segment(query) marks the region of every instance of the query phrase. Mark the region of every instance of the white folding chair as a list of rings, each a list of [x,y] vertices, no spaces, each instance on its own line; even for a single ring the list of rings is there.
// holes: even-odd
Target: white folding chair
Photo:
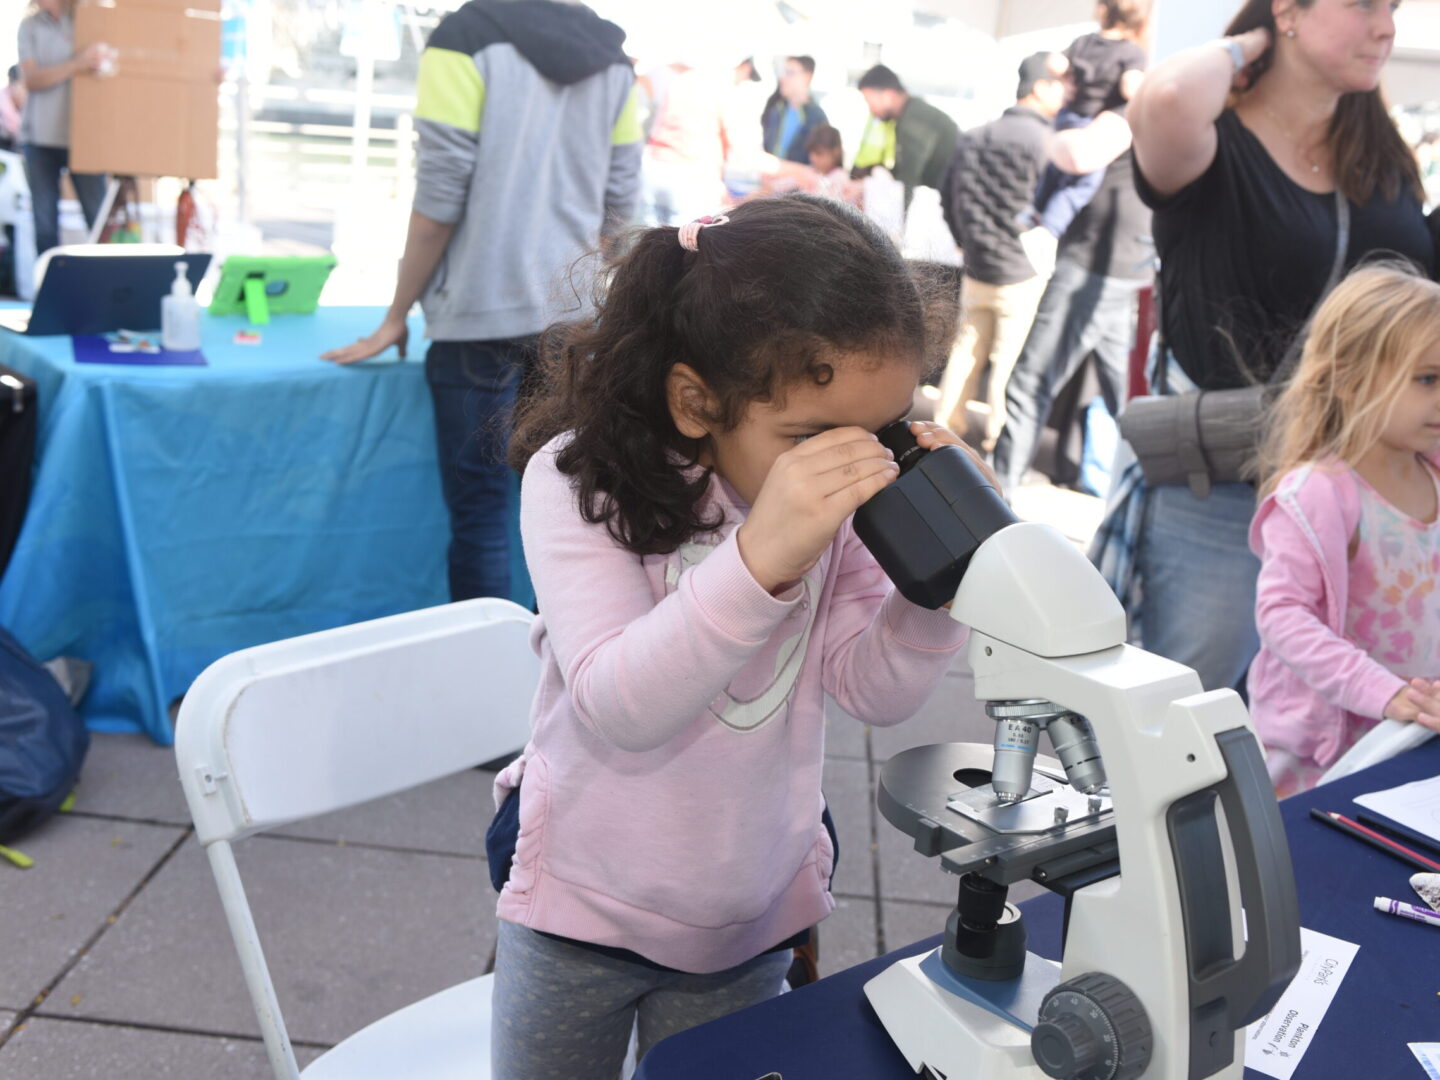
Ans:
[[[175,744],[180,776],[197,834],[209,858],[274,1074],[280,1080],[301,1077],[232,852],[232,843],[249,835],[384,796],[483,764],[524,746],[540,666],[528,643],[531,612],[502,599],[477,599],[376,620],[239,651],[216,661],[198,677],[180,707]],[[450,988],[384,1017],[348,1038],[304,1069],[305,1080],[488,1078],[491,975]]]

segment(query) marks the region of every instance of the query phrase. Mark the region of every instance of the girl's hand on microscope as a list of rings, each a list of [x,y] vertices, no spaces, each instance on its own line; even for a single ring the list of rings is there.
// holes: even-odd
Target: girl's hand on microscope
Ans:
[[[996,475],[980,454],[951,431],[942,425],[931,421],[912,421],[909,428],[919,444],[928,451],[944,445],[953,445],[959,447],[972,459],[1003,499],[1004,494]]]
[[[782,591],[813,567],[834,538],[838,529],[861,505],[897,478],[899,471],[892,451],[881,444],[874,433],[857,426],[832,428],[808,438],[778,456],[769,469],[751,511],[735,535],[742,560],[757,582],[772,594]]]

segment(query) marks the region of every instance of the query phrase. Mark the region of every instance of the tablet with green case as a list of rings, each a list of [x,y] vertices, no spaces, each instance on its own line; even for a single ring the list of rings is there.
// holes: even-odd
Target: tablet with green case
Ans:
[[[316,309],[322,289],[337,260],[333,255],[315,256],[235,256],[226,257],[208,311],[212,315],[246,314],[250,325],[267,325],[271,314],[294,313],[311,313]]]

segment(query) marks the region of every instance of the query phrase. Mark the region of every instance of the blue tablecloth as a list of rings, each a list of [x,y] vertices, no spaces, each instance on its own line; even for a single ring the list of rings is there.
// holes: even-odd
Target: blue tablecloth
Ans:
[[[1406,1043],[1440,1040],[1440,929],[1371,910],[1375,895],[1417,901],[1407,882],[1414,869],[1307,816],[1311,806],[1354,815],[1354,796],[1440,774],[1440,740],[1431,740],[1419,749],[1281,803],[1297,881],[1302,926],[1360,944],[1359,952],[1295,1076],[1297,1080],[1341,1080],[1419,1077],[1422,1073]],[[653,1048],[640,1065],[634,1080],[755,1080],[774,1070],[788,1080],[829,1080],[852,1077],[868,1080],[910,1080],[914,1078],[863,994],[863,984],[898,959],[937,947],[938,934],[755,1007],[669,1038]],[[1061,901],[1049,894],[1023,904],[1031,950],[1052,959],[1059,959]],[[1246,1069],[1247,1080],[1265,1080],[1264,1074]]]
[[[0,587],[0,619],[37,657],[78,656],[96,664],[83,712],[92,730],[145,732],[164,745],[173,739],[166,708],[211,661],[239,648],[447,601],[445,554],[449,534],[437,468],[433,413],[421,363],[420,325],[412,326],[413,357],[403,364],[390,356],[344,369],[319,360],[320,352],[351,342],[377,326],[382,313],[376,308],[322,308],[313,315],[276,316],[257,347],[233,344],[242,317],[204,319],[204,368],[75,364],[69,337],[29,338],[0,331],[0,361],[37,380],[41,419],[34,489],[25,525]]]

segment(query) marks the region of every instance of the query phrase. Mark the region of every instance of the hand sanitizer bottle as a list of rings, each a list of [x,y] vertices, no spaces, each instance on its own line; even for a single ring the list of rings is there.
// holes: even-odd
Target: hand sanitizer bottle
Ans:
[[[169,351],[192,351],[200,349],[200,310],[186,275],[187,263],[178,260],[175,264],[176,275],[170,294],[162,298],[162,346]]]

